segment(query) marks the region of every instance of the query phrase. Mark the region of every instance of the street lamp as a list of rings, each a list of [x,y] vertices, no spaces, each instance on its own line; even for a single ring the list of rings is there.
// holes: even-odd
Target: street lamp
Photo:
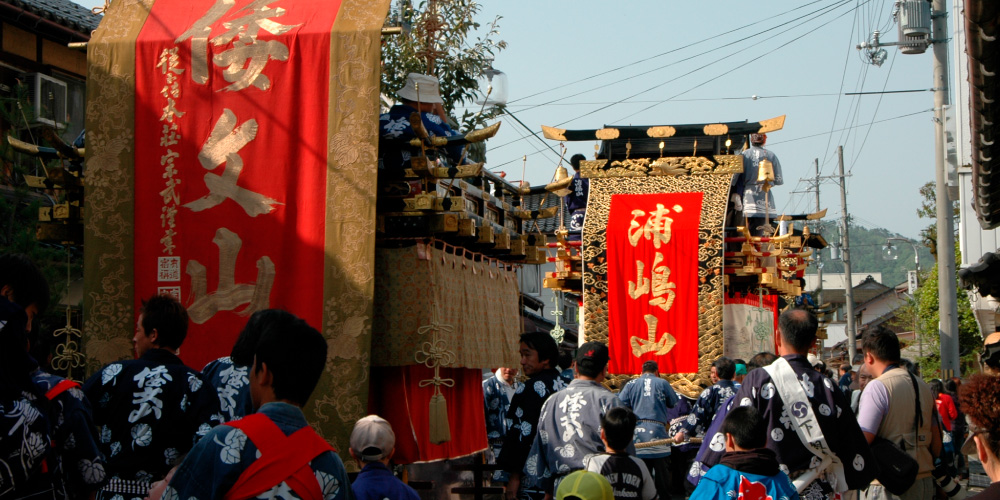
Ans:
[[[916,290],[919,285],[919,277],[920,267],[918,246],[913,242],[904,238],[892,237],[887,239],[886,243],[883,247],[883,259],[888,260],[898,260],[898,248],[891,243],[897,241],[912,245],[915,257],[915,270],[912,277],[908,274],[908,282],[909,292],[913,298],[915,306],[914,329],[914,340],[918,341],[919,356],[923,358],[922,347],[922,339],[919,339],[918,327],[919,313],[919,300],[915,297]]]

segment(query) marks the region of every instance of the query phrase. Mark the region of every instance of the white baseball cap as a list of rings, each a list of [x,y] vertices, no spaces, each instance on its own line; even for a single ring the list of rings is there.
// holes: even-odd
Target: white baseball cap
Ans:
[[[359,420],[355,425],[350,438],[350,447],[356,456],[365,462],[375,462],[388,456],[394,449],[395,436],[390,424],[384,419],[376,415],[369,415]]]

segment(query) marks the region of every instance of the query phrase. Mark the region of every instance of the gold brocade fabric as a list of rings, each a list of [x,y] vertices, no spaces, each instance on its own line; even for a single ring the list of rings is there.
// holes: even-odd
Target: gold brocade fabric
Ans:
[[[85,195],[87,201],[84,212],[85,227],[84,284],[84,322],[83,329],[88,374],[106,364],[132,356],[131,334],[135,327],[133,322],[134,158],[135,74],[135,41],[152,7],[153,0],[113,1],[88,44],[87,112],[86,116],[87,140]]]
[[[455,364],[449,367],[478,368],[517,367],[519,363],[517,351],[521,327],[519,296],[516,272],[502,269],[485,262],[478,262],[428,247],[423,253],[414,246],[397,249],[380,249],[376,250],[375,310],[372,345],[372,366],[400,366],[417,364],[414,355],[426,339],[417,334],[417,328],[432,323],[454,326],[449,334],[440,333],[447,346],[456,356]]]
[[[355,422],[367,414],[374,279],[375,223],[375,201],[377,166],[381,37],[381,28],[389,8],[390,0],[342,0],[331,34],[329,58],[327,172],[326,200],[323,324],[320,328],[328,343],[328,361],[310,402],[304,409],[307,419],[322,437],[343,453],[348,449],[350,435]],[[357,470],[354,461],[344,462],[348,470]]]

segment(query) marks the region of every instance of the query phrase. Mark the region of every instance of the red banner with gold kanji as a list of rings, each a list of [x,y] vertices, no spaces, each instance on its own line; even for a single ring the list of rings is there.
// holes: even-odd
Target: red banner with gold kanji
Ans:
[[[319,329],[323,328],[323,281],[327,163],[330,33],[341,3],[336,0],[188,0],[184,2],[156,1],[135,43],[135,217],[134,270],[136,303],[158,292],[176,295],[187,308],[192,323],[181,353],[186,363],[197,368],[228,352],[250,313],[271,307],[289,310]]]
[[[685,193],[627,194],[612,195],[606,236],[608,268],[607,274],[608,290],[610,372],[617,374],[640,374],[643,362],[653,360],[659,363],[660,373],[689,373],[698,371],[698,321],[699,317],[698,276],[699,230],[703,192]]]

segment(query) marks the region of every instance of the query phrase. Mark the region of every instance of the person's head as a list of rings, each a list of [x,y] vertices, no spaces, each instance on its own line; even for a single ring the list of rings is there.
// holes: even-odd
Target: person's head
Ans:
[[[777,360],[778,356],[770,352],[760,352],[752,357],[749,361],[747,366],[749,372],[757,368],[768,366],[776,360]]]
[[[230,354],[233,363],[240,366],[249,366],[253,364],[256,347],[261,333],[266,325],[279,321],[286,312],[276,309],[271,309],[255,312],[249,319],[235,342]]]
[[[1000,378],[990,375],[978,374],[973,376],[960,387],[959,394],[960,405],[968,420],[970,437],[960,451],[967,455],[978,455],[992,481],[1000,481],[1000,433]]]
[[[570,163],[573,169],[577,171],[580,169],[580,163],[587,158],[582,154],[575,154],[570,158]]]
[[[556,491],[555,500],[614,500],[614,492],[611,485],[607,479],[599,473],[581,470],[577,470],[569,474],[563,478]]]
[[[748,373],[748,369],[746,361],[742,359],[737,358],[733,360],[735,365],[734,380],[741,383],[743,379]]]
[[[867,364],[862,364],[858,371],[859,389],[863,391],[869,382],[874,378],[871,373],[869,369]]]
[[[862,349],[864,353],[864,362],[869,368],[869,372],[874,376],[879,376],[888,365],[900,363],[900,347],[898,339],[895,333],[888,329],[881,326],[877,326],[868,331],[864,336],[862,340]]]
[[[255,409],[268,402],[280,401],[304,407],[313,391],[326,365],[328,346],[322,335],[303,320],[286,311],[274,310],[275,314],[268,314],[268,321],[258,322],[254,327],[260,329],[254,355],[253,367],[250,378],[251,398]]]
[[[757,146],[763,146],[766,142],[767,138],[766,134],[760,133],[758,134],[750,134],[749,140],[752,145]]]
[[[841,376],[842,376],[851,372],[852,370],[851,365],[847,364],[842,364],[841,366],[840,364],[839,372]]]
[[[535,332],[531,333],[522,334],[520,338],[520,361],[524,375],[530,377],[539,374],[545,370],[555,368],[558,358],[558,348],[555,341],[548,333],[542,332]]]
[[[584,344],[578,349],[576,360],[576,373],[582,378],[595,380],[599,382],[603,381],[606,371],[607,364],[609,360],[609,351],[606,345],[600,342],[592,341]]]
[[[388,463],[394,453],[395,435],[388,421],[376,415],[369,415],[356,422],[349,440],[350,446],[349,451],[351,455],[363,467],[366,463],[377,462]]]
[[[404,87],[397,92],[397,96],[403,101],[403,103],[424,112],[431,112],[437,104],[443,104],[443,100],[440,94],[440,87],[439,80],[435,76],[416,73],[408,73]]]
[[[899,363],[902,367],[906,368],[912,375],[917,376],[921,376],[920,371],[920,366],[912,361],[906,358],[900,358]]]
[[[751,406],[740,406],[731,410],[724,419],[720,428],[720,432],[726,434],[726,451],[746,451],[765,447],[767,436],[766,428],[758,410]]]
[[[515,377],[516,373],[516,369],[508,367],[501,367],[498,369],[498,373],[501,379],[509,384],[513,384]]]
[[[563,370],[568,369],[572,367],[573,359],[573,355],[571,352],[564,350],[560,350],[558,360],[558,366]]]
[[[818,372],[826,375],[827,373],[826,363],[821,360],[820,360],[814,365],[814,369]]]
[[[985,373],[996,375],[1000,375],[1000,332],[993,332],[984,339],[983,351],[980,355],[980,362]]]
[[[608,410],[601,418],[601,438],[610,452],[623,452],[633,440],[637,419],[636,415],[629,409],[624,407],[616,407]]]
[[[27,317],[26,331],[31,332],[34,318],[45,310],[49,302],[49,287],[41,271],[25,254],[2,254],[0,258],[0,296],[20,306]]]
[[[935,399],[938,399],[941,393],[944,392],[944,386],[943,382],[939,379],[932,379],[929,384],[932,394]]]
[[[953,377],[944,381],[944,388],[947,393],[953,397],[957,395],[961,382],[957,377]]]
[[[710,372],[710,377],[714,383],[720,380],[732,380],[735,374],[735,364],[732,359],[724,356],[719,358],[711,365]]]
[[[180,348],[186,337],[189,319],[186,309],[174,297],[167,295],[154,295],[142,303],[133,340],[136,356],[140,357],[150,350],[156,348],[161,348],[174,351]]]
[[[802,308],[793,308],[780,313],[776,338],[779,355],[792,354],[806,354],[815,342],[817,333],[818,323],[816,316],[810,311]]]
[[[658,364],[654,361],[650,360],[643,363],[642,368],[642,373],[658,374]]]

